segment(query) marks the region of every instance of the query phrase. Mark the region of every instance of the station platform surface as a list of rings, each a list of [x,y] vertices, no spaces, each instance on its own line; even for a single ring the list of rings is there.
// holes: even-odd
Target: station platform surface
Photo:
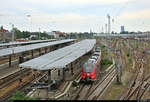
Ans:
[[[14,67],[0,69],[0,79],[1,79],[7,76],[20,70],[21,69],[17,66],[19,65],[15,66],[12,66]]]

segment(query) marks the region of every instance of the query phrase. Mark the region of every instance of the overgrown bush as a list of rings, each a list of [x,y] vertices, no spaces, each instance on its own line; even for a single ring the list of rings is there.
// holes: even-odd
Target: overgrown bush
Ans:
[[[72,84],[74,87],[78,86],[78,83],[75,81],[74,80]]]
[[[131,54],[127,53],[127,57],[131,56],[129,55]]]
[[[105,48],[104,44],[102,47],[103,48]]]
[[[112,60],[104,59],[101,61],[102,66],[103,65],[109,65],[113,63]]]

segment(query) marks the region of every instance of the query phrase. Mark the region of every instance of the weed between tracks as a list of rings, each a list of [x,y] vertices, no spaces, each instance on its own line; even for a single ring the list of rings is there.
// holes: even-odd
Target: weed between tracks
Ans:
[[[148,88],[149,92],[147,92],[145,96],[144,95],[143,99],[149,99],[150,97],[150,88],[149,90]],[[148,75],[149,72],[150,74],[150,63],[147,63],[147,67],[148,69],[146,74]],[[148,56],[148,62],[150,62],[150,53]]]
[[[16,82],[11,83],[11,85],[4,87],[6,88],[0,89],[0,98],[4,97],[5,95],[10,94],[10,92],[14,90],[15,89],[16,89],[20,86],[22,85],[27,81],[31,79],[32,79],[33,75],[30,73],[31,74],[25,77],[23,77],[22,82],[19,82],[19,80],[14,81]],[[35,74],[37,74],[36,72]]]
[[[125,88],[126,90],[127,85],[128,85],[133,74],[132,75],[131,69],[133,65],[133,63],[132,58],[130,54],[128,55],[127,45],[125,46],[126,45],[122,46],[122,54],[123,54],[126,61],[126,63],[124,63],[124,67],[122,71],[123,71],[122,74],[122,78],[121,78],[122,80],[122,84],[118,85],[116,84],[116,80],[114,80],[114,81],[110,87],[105,93],[102,97],[102,99],[107,100],[115,100],[119,97],[117,96],[120,96],[124,90]]]
[[[126,73],[123,73],[122,80],[122,84],[118,85],[116,84],[116,80],[114,80],[114,81],[110,87],[105,93],[102,98],[102,99],[107,100],[116,100],[118,97],[126,87],[129,83],[130,81],[129,82],[130,78],[131,80],[132,74],[128,72],[124,72]]]

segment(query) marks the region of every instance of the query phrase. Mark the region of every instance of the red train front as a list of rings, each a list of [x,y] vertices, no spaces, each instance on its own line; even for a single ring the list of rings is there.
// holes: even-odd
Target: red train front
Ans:
[[[97,66],[99,65],[99,64],[101,60],[101,51],[99,47],[96,47],[94,53],[91,57],[92,58],[89,58],[87,62],[83,65],[82,70],[82,80],[91,81],[97,80],[96,79]]]

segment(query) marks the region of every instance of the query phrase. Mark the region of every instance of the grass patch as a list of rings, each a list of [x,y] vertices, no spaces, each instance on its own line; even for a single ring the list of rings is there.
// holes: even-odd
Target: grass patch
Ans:
[[[104,59],[102,59],[101,64],[104,65],[111,65],[113,63],[112,60]]]
[[[14,94],[13,95],[13,96],[8,99],[13,101],[14,100],[40,100],[40,98],[34,98],[26,97],[24,93],[25,92],[18,91]]]
[[[116,100],[118,96],[118,94],[120,94],[124,88],[122,85],[117,85],[114,81],[112,85],[113,88],[111,88],[106,92],[109,94],[106,94],[104,99],[107,100]]]
[[[128,57],[128,59],[130,66],[133,66],[133,62],[131,57]]]
[[[105,93],[103,97],[104,100],[115,100],[121,95],[124,90],[126,90],[126,87],[129,83],[132,76],[132,74],[133,73],[129,72],[129,70],[133,65],[132,57],[129,52],[128,49],[127,45],[125,43],[124,46],[121,46],[122,51],[126,54],[124,55],[127,56],[127,59],[129,63],[129,66],[125,68],[124,67],[124,71],[122,68],[122,77],[121,78],[122,84],[118,85],[116,82],[116,80],[114,80],[114,81],[110,87]]]
[[[117,83],[116,85],[116,80],[114,80],[114,81],[110,87],[112,88],[109,88],[103,97],[104,97],[104,100],[116,100],[118,97],[124,90],[129,83],[132,76],[132,74],[128,72],[124,72],[122,78],[122,84],[118,85]]]

